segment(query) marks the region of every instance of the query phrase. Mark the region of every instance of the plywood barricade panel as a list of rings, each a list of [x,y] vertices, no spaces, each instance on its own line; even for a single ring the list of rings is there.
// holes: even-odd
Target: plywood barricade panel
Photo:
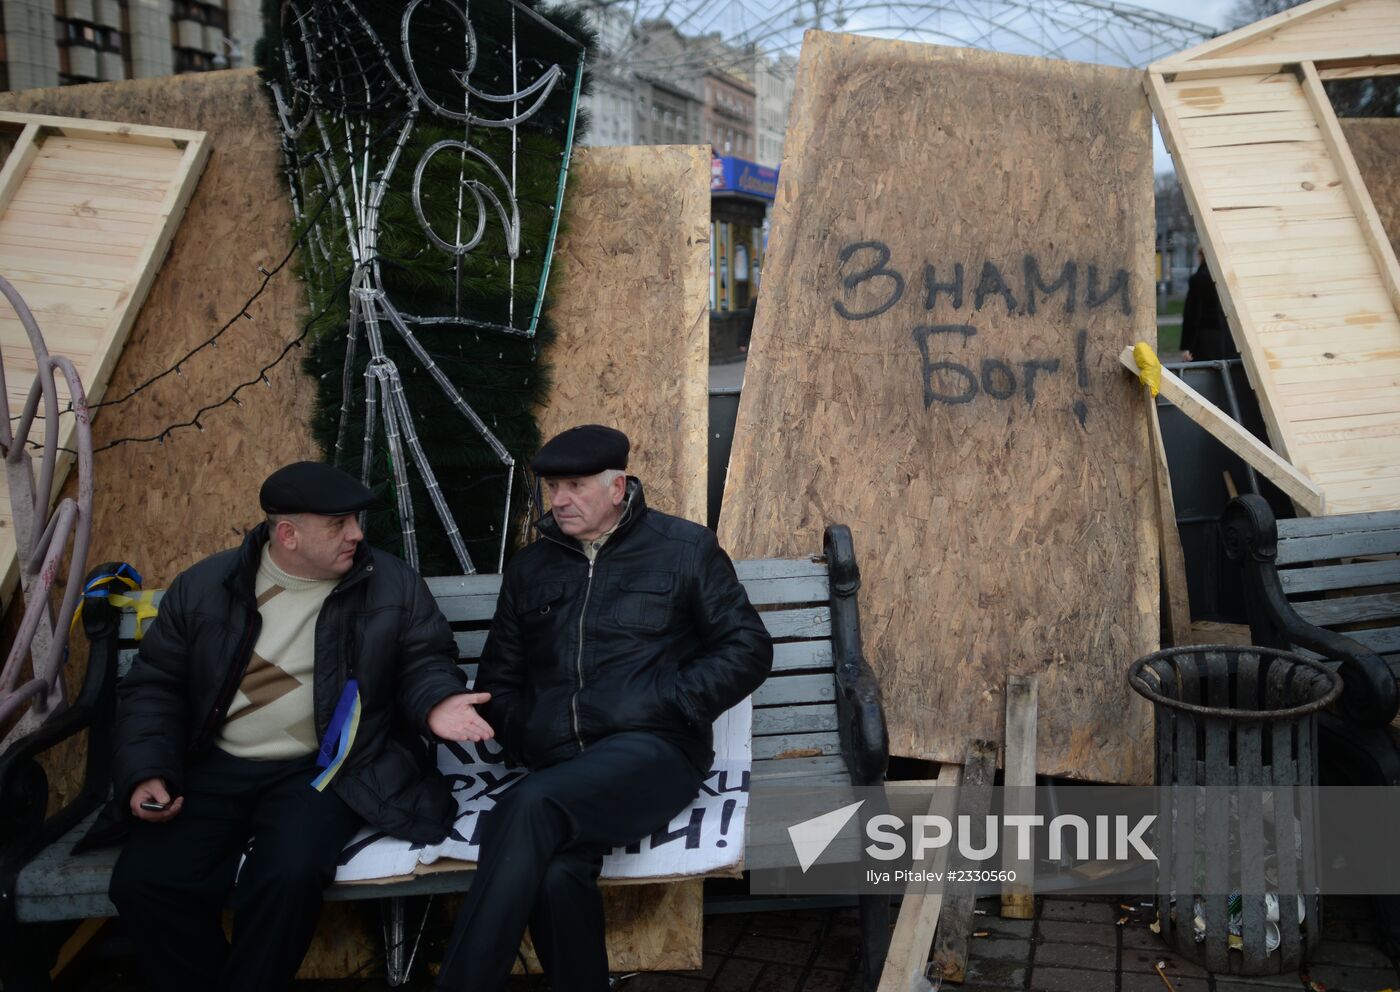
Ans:
[[[1400,120],[1390,118],[1344,119],[1340,121],[1342,129],[1383,228],[1389,238],[1393,251],[1400,255],[1400,171],[1395,167],[1400,160]]]
[[[866,649],[883,686],[893,754],[957,762],[968,738],[1003,738],[1002,690],[1008,674],[1037,676],[1041,695],[1040,771],[1088,779],[1142,783],[1152,776],[1148,712],[1124,686],[1127,665],[1156,646],[1158,633],[1158,530],[1148,423],[1137,385],[1115,369],[1118,350],[1153,333],[1150,118],[1138,74],[1116,69],[813,32],[806,37],[720,524],[721,541],[736,557],[791,555],[813,545],[829,521],[851,525],[862,562],[862,620]]]
[[[1318,64],[1393,61],[1400,57],[1400,6],[1387,0],[1317,0],[1151,66],[1148,83],[1153,105],[1177,169],[1274,447],[1323,492],[1326,513],[1349,513],[1394,508],[1400,500],[1400,263],[1323,87]]]
[[[709,152],[700,146],[580,148],[570,172],[565,225],[556,249],[557,280],[550,315],[558,334],[543,356],[552,367],[553,385],[538,418],[543,438],[580,423],[609,423],[628,434],[634,447],[629,471],[643,480],[650,506],[700,522],[706,519],[708,377]]]
[[[643,481],[649,506],[696,521],[707,520],[708,300],[710,154],[707,148],[694,146],[580,148],[571,166],[564,227],[556,247],[556,274],[550,316],[558,335],[542,356],[552,368],[553,384],[538,417],[543,438],[580,423],[604,423],[625,431],[633,444],[628,471]],[[653,885],[606,888],[610,968],[617,970],[666,970],[700,967],[703,884],[695,879]]]
[[[147,127],[0,111],[0,126],[17,135],[0,172],[0,270],[24,299],[42,330],[49,352],[72,360],[90,403],[100,402],[113,367],[210,155],[207,135],[202,131]],[[0,344],[6,371],[8,416],[17,418],[25,407],[38,366],[27,333],[9,302],[0,307]],[[16,538],[8,486],[0,489],[0,598],[8,599],[19,577]],[[57,428],[59,449],[72,449],[77,432],[73,415],[60,418]],[[38,418],[27,440],[41,445],[52,425]],[[62,485],[73,456],[60,454],[54,480],[56,490]],[[70,401],[66,380],[55,377],[61,410]]]

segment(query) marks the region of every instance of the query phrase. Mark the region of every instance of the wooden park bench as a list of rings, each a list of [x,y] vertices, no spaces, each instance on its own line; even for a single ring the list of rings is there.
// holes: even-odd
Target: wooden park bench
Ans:
[[[1256,494],[1232,499],[1220,520],[1226,555],[1242,566],[1252,643],[1295,650],[1335,665],[1344,682],[1344,692],[1333,710],[1319,716],[1319,755],[1322,785],[1400,785],[1400,727],[1396,727],[1397,677],[1400,673],[1400,510],[1276,520],[1269,504]],[[1400,950],[1400,895],[1374,900],[1382,943],[1393,951]]]
[[[74,856],[72,849],[109,795],[115,683],[136,653],[136,617],[95,598],[85,605],[83,619],[90,643],[88,671],[76,703],[0,756],[0,949],[0,985],[8,991],[45,987],[58,948],[82,920],[116,915],[106,891],[119,848],[111,847]],[[736,563],[736,569],[776,644],[772,677],[753,695],[752,778],[804,786],[875,784],[883,780],[888,759],[888,742],[879,686],[862,652],[857,600],[860,579],[848,528],[834,525],[826,530],[823,556],[791,560],[757,560]],[[391,985],[407,980],[404,898],[464,890],[471,884],[472,870],[430,872],[390,882],[336,883],[326,893],[329,901],[387,898],[386,968]],[[500,578],[496,575],[429,578],[428,583],[454,631],[461,661],[472,676],[494,612]],[[48,782],[36,756],[83,731],[88,733],[83,785],[77,797],[50,814]],[[875,988],[888,944],[889,900],[869,895],[861,899],[864,968],[868,989]]]

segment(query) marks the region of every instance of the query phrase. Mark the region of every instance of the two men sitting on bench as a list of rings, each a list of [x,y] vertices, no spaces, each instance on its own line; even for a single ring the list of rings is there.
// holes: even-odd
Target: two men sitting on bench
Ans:
[[[557,988],[607,989],[602,909],[596,882],[604,852],[658,830],[693,799],[712,759],[710,728],[714,718],[755,690],[771,669],[772,642],[710,531],[646,507],[638,480],[624,476],[629,444],[619,431],[589,425],[564,432],[542,448],[532,464],[549,489],[552,511],[537,522],[541,538],[518,553],[507,568],[474,693],[466,691],[449,627],[421,578],[396,558],[365,544],[356,517],[375,497],[355,479],[325,464],[302,462],[272,473],[260,497],[268,518],[237,547],[205,559],[176,577],[119,693],[114,772],[116,802],[130,811],[131,831],[112,876],[111,896],[133,939],[147,983],[152,989],[275,989],[288,987],[311,939],[322,898],[345,843],[363,824],[426,845],[444,840],[458,811],[444,781],[428,760],[421,736],[476,742],[498,734],[510,754],[533,770],[488,813],[477,871],[446,957],[439,987],[484,992],[503,986],[526,925]],[[219,918],[236,874],[233,944],[226,942]]]

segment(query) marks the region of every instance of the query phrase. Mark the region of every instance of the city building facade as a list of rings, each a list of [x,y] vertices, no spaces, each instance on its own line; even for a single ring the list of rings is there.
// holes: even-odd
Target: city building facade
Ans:
[[[0,34],[3,38],[0,88],[14,90],[167,75],[178,72],[240,67],[250,64],[253,47],[263,33],[259,0],[5,0],[0,3]]]

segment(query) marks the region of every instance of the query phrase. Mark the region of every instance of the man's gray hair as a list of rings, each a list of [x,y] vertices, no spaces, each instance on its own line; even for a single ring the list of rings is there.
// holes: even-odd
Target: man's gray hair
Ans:
[[[611,485],[611,482],[620,477],[625,477],[626,474],[624,470],[616,469],[604,469],[599,475],[602,486],[606,488]]]

